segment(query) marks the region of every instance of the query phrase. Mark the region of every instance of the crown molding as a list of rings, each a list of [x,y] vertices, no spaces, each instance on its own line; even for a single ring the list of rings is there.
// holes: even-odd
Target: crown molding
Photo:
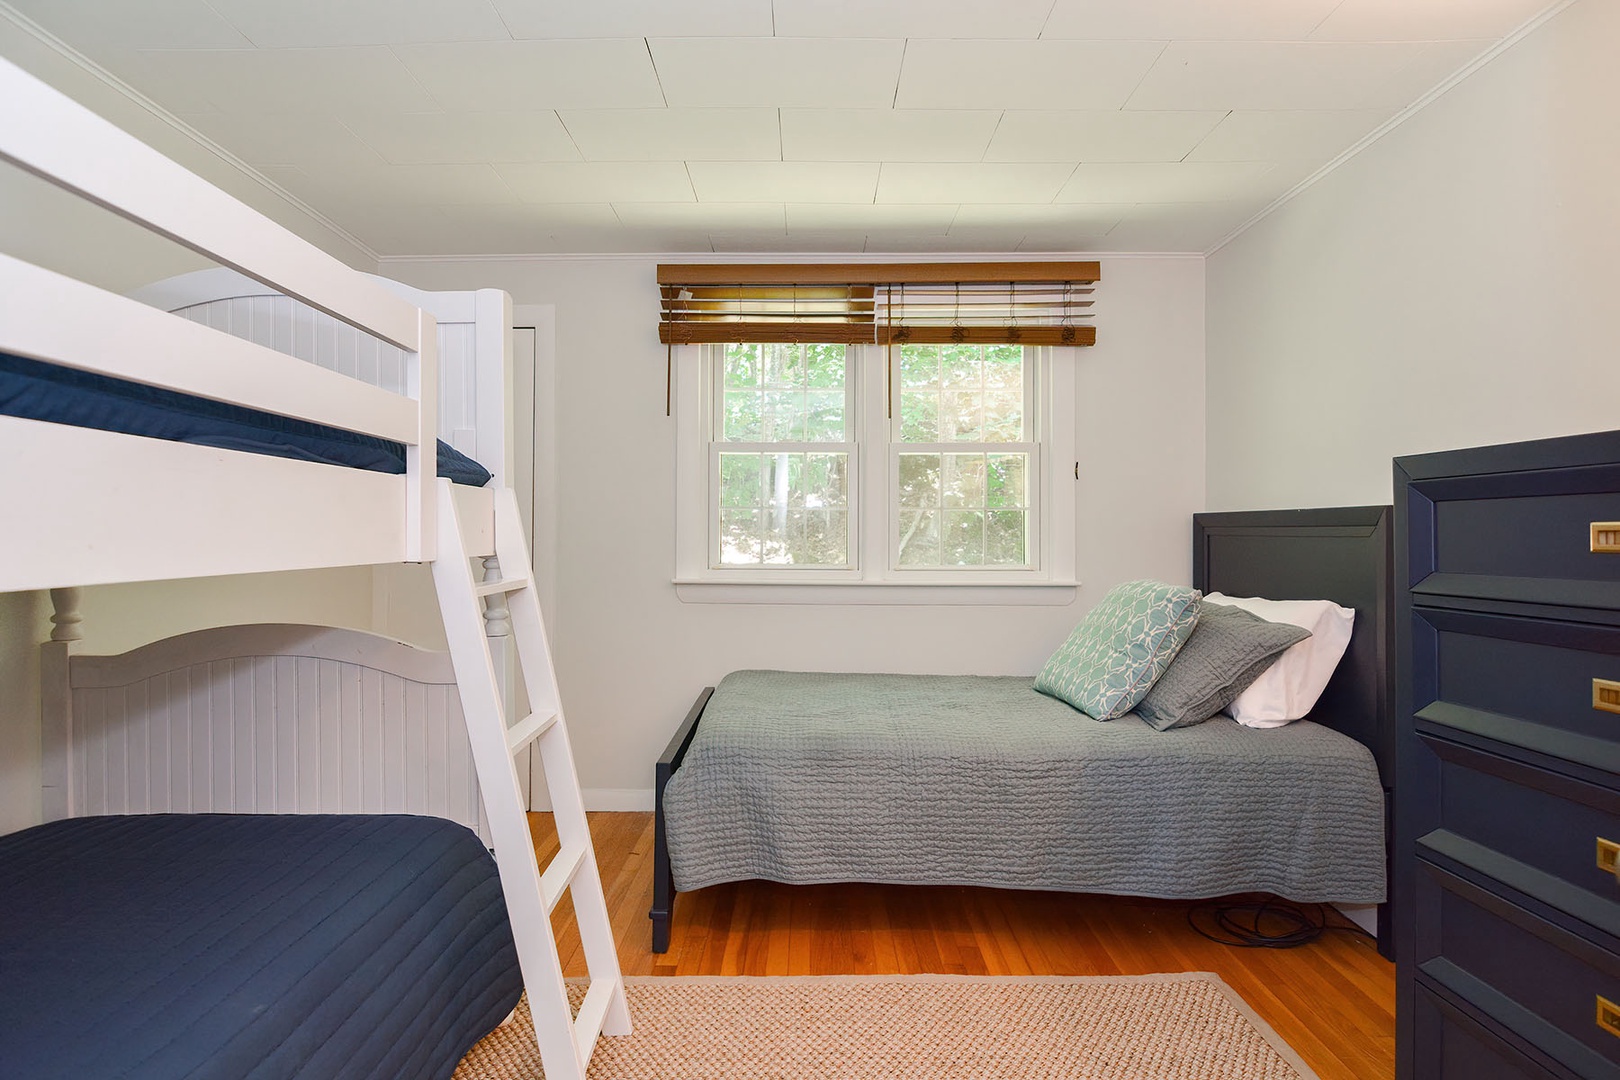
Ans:
[[[1054,252],[891,252],[831,253],[823,251],[806,253],[765,251],[734,253],[665,252],[557,253],[406,256],[382,256],[378,266],[483,263],[564,262],[590,261],[595,262],[683,262],[718,265],[769,262],[790,262],[806,264],[840,263],[937,262],[1040,262],[1044,261],[1173,259],[1204,260],[1204,252],[1119,252],[1097,251]]]
[[[212,155],[242,176],[351,247],[374,264],[381,258],[373,248],[343,227],[171,112],[3,0],[0,0],[0,17],[57,56]]]
[[[1521,25],[1511,33],[1482,52],[1419,98],[1273,201],[1216,243],[1203,254],[1210,257],[1421,112],[1458,85],[1572,5],[1578,0],[1560,0]]]

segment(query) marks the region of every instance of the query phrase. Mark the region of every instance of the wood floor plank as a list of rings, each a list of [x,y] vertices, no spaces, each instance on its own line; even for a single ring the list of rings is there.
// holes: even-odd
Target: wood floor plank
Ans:
[[[1326,1080],[1376,1080],[1394,1075],[1394,971],[1364,935],[1332,930],[1305,946],[1287,950],[1235,948],[1208,941],[1188,926],[1189,903],[1153,899],[974,888],[870,885],[789,886],[760,881],[728,884],[677,896],[669,952],[658,957],[650,952],[652,814],[597,813],[589,816],[622,967],[627,974],[714,975],[949,973],[1004,975],[1110,975],[1195,970],[1219,973]],[[567,974],[586,974],[570,906],[558,911]],[[548,814],[530,815],[538,856],[546,859],[558,849]]]

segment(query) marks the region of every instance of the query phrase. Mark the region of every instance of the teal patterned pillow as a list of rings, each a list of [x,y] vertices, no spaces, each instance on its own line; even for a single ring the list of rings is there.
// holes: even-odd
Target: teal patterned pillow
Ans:
[[[1194,589],[1145,580],[1124,583],[1112,589],[1082,621],[1048,661],[1035,680],[1034,689],[1064,701],[1099,720],[1112,720],[1130,711],[1145,696],[1192,633],[1198,618],[1200,593]]]

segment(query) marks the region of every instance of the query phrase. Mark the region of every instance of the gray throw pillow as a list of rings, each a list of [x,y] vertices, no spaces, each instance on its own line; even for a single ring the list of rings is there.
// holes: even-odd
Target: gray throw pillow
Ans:
[[[1247,611],[1206,601],[1202,604],[1198,621],[1190,638],[1134,711],[1148,724],[1160,731],[1200,724],[1225,708],[1274,663],[1284,650],[1310,636],[1310,632],[1298,626],[1267,621]]]
[[[1061,700],[1099,720],[1112,720],[1130,711],[1167,668],[1192,631],[1199,616],[1199,591],[1143,579],[1117,585],[1087,614],[1065,642],[1051,656],[1036,677],[1033,689]]]

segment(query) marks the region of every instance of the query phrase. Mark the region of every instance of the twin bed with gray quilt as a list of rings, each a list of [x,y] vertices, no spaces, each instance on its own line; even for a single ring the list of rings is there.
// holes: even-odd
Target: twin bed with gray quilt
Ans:
[[[1194,584],[1203,590],[1284,599],[1329,599],[1358,611],[1351,645],[1310,719],[1265,731],[1242,726],[1224,715],[1190,728],[1157,732],[1132,713],[1104,724],[1034,690],[1030,678],[735,671],[699,700],[658,765],[658,835],[655,856],[654,951],[667,950],[674,892],[755,878],[798,884],[852,881],[983,886],[1189,898],[1263,891],[1301,902],[1380,903],[1385,899],[1388,706],[1389,529],[1387,507],[1197,516]]]

